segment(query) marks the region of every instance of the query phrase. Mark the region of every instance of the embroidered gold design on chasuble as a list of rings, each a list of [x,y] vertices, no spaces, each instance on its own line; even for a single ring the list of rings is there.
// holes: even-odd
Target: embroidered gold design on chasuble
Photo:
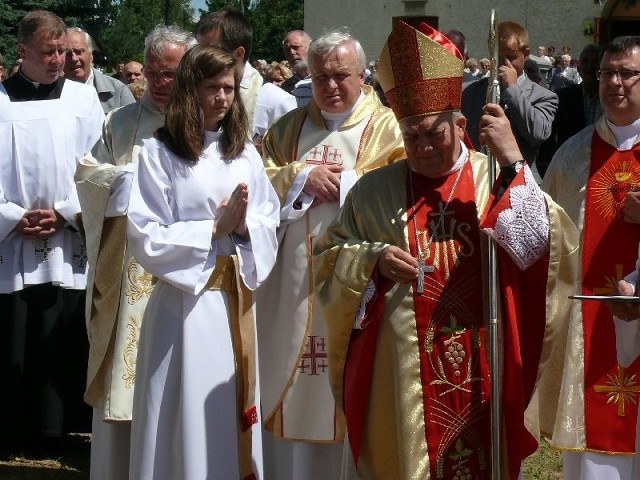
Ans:
[[[131,305],[138,301],[144,296],[148,298],[151,294],[153,287],[153,279],[152,275],[140,268],[136,260],[132,259],[127,271],[127,275],[129,283],[129,287],[127,288],[125,293],[128,299],[128,303]]]
[[[472,256],[475,252],[475,248],[473,244],[465,234],[472,227],[467,223],[462,222],[458,223],[453,217],[447,226],[446,217],[456,214],[454,211],[446,211],[446,204],[443,202],[439,202],[438,212],[434,211],[429,213],[429,220],[428,229],[423,230],[417,229],[418,240],[421,244],[423,250],[429,258],[430,254],[429,244],[433,243],[434,250],[432,262],[434,267],[438,269],[444,269],[445,279],[449,279],[453,268],[457,265],[459,256]],[[431,242],[429,236],[429,232],[433,232],[433,238]],[[460,245],[455,245],[457,240]]]
[[[125,371],[122,375],[126,388],[133,388],[135,381],[136,360],[138,348],[138,343],[140,331],[141,318],[135,315],[129,315],[126,327],[127,332],[126,343],[122,353]],[[131,259],[127,272],[128,283],[125,293],[129,305],[133,305],[144,298],[148,300],[153,290],[153,276],[141,268],[135,259]]]
[[[597,393],[601,393],[607,395],[607,404],[611,404],[617,406],[617,416],[625,416],[625,403],[630,402],[636,405],[638,395],[640,391],[640,385],[636,385],[636,374],[625,375],[625,369],[618,365],[618,375],[615,377],[611,375],[607,374],[607,380],[606,385],[595,385],[594,389]]]
[[[640,185],[640,173],[635,165],[631,165],[626,161],[604,165],[593,179],[593,187],[594,203],[598,212],[606,218],[614,218],[619,215],[624,203],[626,193],[632,190],[635,186]]]
[[[437,357],[435,366],[433,356],[429,355],[432,369],[437,378],[430,383],[430,385],[445,385],[449,388],[438,394],[442,396],[456,390],[460,390],[465,392],[472,393],[470,389],[463,386],[472,382],[482,381],[480,377],[472,377],[472,373],[476,364],[473,352],[466,352],[464,344],[458,341],[465,335],[467,329],[458,325],[453,314],[449,319],[449,326],[439,328],[443,339],[447,334],[449,338],[443,340],[443,344],[446,349],[444,353],[444,359],[441,357]],[[434,325],[429,328],[425,340],[425,351],[430,354],[433,352]],[[474,349],[480,349],[480,342],[477,329],[474,325],[471,329]],[[459,383],[454,383],[447,378],[450,373],[459,380],[465,370],[464,379]]]
[[[140,321],[134,316],[129,316],[129,322],[126,326],[128,332],[126,341],[126,345],[123,352],[123,358],[126,370],[122,377],[125,382],[125,388],[133,388],[135,381],[136,360],[137,356],[139,335],[140,335]]]
[[[475,204],[472,209],[463,194],[450,205],[440,200],[432,203],[434,208],[417,216],[415,241],[435,270],[425,277],[425,287],[421,293],[413,292],[420,299],[422,317],[426,323],[421,345],[424,353],[426,422],[436,428],[427,428],[427,442],[433,442],[435,462],[435,478],[475,479],[484,477],[488,469],[488,458],[484,450],[488,414],[483,355],[481,272],[479,241],[477,230]],[[439,192],[440,198],[446,198],[446,190]]]

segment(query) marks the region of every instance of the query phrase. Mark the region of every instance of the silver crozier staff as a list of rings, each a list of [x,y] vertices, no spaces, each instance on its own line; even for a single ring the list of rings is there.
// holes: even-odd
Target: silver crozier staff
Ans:
[[[497,267],[495,242],[490,238],[488,255],[489,277],[489,338],[490,360],[491,392],[491,404],[492,480],[501,480],[500,455],[501,413],[500,402],[501,398],[499,362],[498,322],[497,309]],[[495,9],[491,9],[489,44],[489,54],[491,62],[491,71],[487,91],[487,103],[500,104],[500,94],[498,76],[498,51],[497,28]],[[488,166],[489,189],[491,189],[496,180],[496,163],[488,146],[486,150]]]

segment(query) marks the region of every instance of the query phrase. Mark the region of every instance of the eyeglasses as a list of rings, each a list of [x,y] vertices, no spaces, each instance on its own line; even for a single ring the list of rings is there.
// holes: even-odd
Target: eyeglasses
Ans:
[[[640,71],[627,69],[620,70],[596,70],[596,77],[599,81],[603,81],[607,82],[612,80],[617,77],[623,82],[628,82],[632,80],[639,75],[640,75]]]
[[[176,74],[176,70],[168,70],[156,71],[147,67],[143,67],[143,74],[148,78],[153,80],[160,79],[164,81],[171,80],[175,79]]]

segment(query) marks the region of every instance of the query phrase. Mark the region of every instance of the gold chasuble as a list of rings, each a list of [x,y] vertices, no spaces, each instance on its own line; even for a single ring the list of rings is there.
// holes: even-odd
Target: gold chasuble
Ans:
[[[328,343],[323,312],[315,300],[312,272],[312,251],[316,238],[322,235],[339,210],[339,202],[312,205],[308,210],[293,209],[293,218],[287,218],[284,212],[279,231],[278,260],[268,279],[256,292],[258,340],[261,359],[260,368],[261,398],[266,427],[275,437],[310,442],[340,442],[344,436],[344,421],[341,410],[337,408],[329,386],[327,358]],[[303,170],[315,165],[338,165],[355,178],[364,172],[392,162],[404,156],[400,131],[392,112],[381,104],[372,88],[363,85],[364,98],[336,130],[328,130],[314,100],[307,107],[299,108],[284,115],[268,130],[263,142],[263,156],[267,172],[284,208],[298,197],[296,179]],[[350,186],[341,183],[341,199]]]
[[[105,217],[114,179],[123,167],[136,161],[144,140],[152,137],[154,131],[164,124],[164,115],[146,93],[140,101],[110,112],[105,121],[100,138],[90,152],[79,161],[75,177],[79,199],[82,208],[89,266],[86,312],[90,349],[89,353],[86,391],[83,399],[90,405],[103,410],[105,421],[131,421],[138,342],[144,311],[153,288],[153,277],[141,267],[128,248],[126,234],[126,215]]]
[[[467,478],[491,479],[490,432],[490,383],[485,332],[488,321],[486,298],[488,237],[481,228],[498,238],[501,367],[503,398],[503,479],[516,480],[522,459],[534,451],[541,431],[549,431],[554,422],[566,335],[568,302],[558,302],[572,292],[577,238],[569,218],[540,192],[526,166],[498,201],[490,194],[486,156],[473,151],[464,166],[439,179],[428,179],[410,171],[404,161],[368,173],[352,188],[337,218],[317,242],[314,252],[314,277],[327,324],[331,388],[339,406],[345,408],[349,445],[357,471],[347,470],[345,478],[411,480]],[[394,284],[378,274],[377,261],[383,250],[392,244],[424,260],[424,283]],[[542,218],[549,220],[548,238],[534,238],[538,230],[530,226]],[[535,250],[537,255],[520,266],[520,260]]]

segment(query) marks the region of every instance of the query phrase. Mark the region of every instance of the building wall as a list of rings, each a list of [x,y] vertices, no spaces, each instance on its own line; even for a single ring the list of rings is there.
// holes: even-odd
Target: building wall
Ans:
[[[369,61],[377,58],[391,29],[392,17],[414,15],[439,17],[439,30],[456,29],[462,31],[468,39],[468,56],[479,58],[488,56],[487,40],[489,35],[490,9],[495,8],[498,22],[510,20],[523,24],[528,30],[532,53],[537,53],[537,45],[554,45],[558,52],[564,44],[570,46],[572,55],[577,56],[584,45],[593,42],[594,37],[583,34],[585,21],[595,25],[594,18],[601,15],[603,7],[591,0],[379,0],[305,0],[304,29],[313,37],[319,35],[324,30],[346,26],[352,34],[361,41]]]

